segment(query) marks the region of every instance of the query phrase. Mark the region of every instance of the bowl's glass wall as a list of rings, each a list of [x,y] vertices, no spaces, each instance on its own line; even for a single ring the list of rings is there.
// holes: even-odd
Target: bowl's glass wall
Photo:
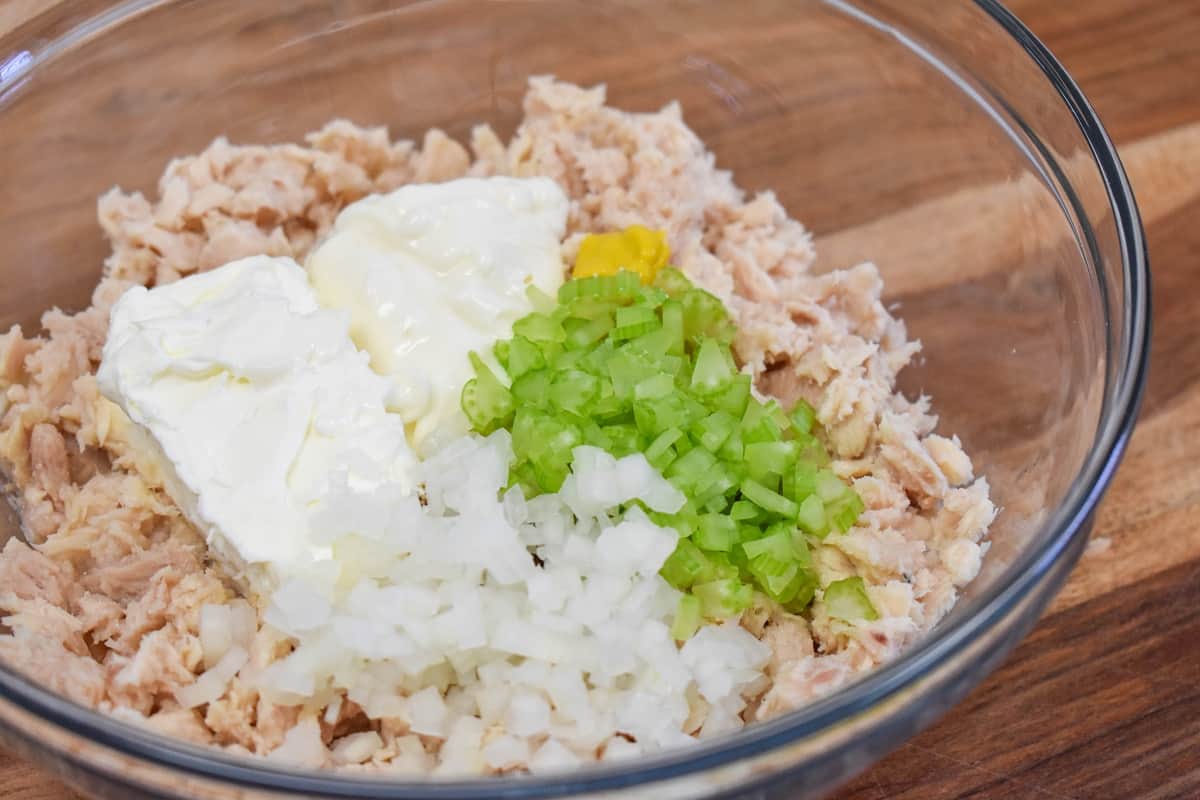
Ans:
[[[335,116],[389,128],[395,137],[418,138],[433,125],[464,141],[472,125],[486,121],[506,137],[518,124],[526,77],[547,72],[581,84],[607,83],[610,104],[649,111],[678,100],[688,122],[747,191],[771,190],[815,234],[821,271],[873,259],[884,274],[887,298],[925,345],[924,356],[902,378],[906,392],[931,394],[945,433],[959,434],[1002,509],[985,572],[968,592],[968,601],[994,594],[1014,560],[1054,534],[1043,523],[1065,498],[1089,452],[1115,377],[1105,358],[1121,349],[1119,319],[1126,294],[1112,212],[1082,132],[1048,80],[1005,31],[972,3],[750,1],[746,2],[374,2],[367,0],[295,0],[285,4],[210,0],[153,4],[64,44],[55,38],[108,3],[63,3],[0,41],[3,85],[0,110],[0,327],[18,322],[33,330],[42,309],[85,307],[107,251],[94,215],[95,197],[113,185],[153,194],[157,177],[171,157],[198,151],[218,135],[239,143],[295,141]],[[803,781],[816,787],[856,770],[928,718],[912,716],[918,692],[864,718],[873,725],[889,717],[888,734]],[[820,759],[838,739],[811,735],[784,760]],[[967,601],[947,624],[952,626],[977,608]],[[785,765],[775,758],[757,766],[766,776]],[[17,534],[0,516],[0,538]],[[940,713],[949,694],[926,708]]]

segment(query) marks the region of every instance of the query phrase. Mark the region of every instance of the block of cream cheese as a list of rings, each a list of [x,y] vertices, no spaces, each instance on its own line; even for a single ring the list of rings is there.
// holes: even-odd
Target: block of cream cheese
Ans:
[[[370,354],[372,366],[396,384],[390,406],[407,420],[412,445],[422,457],[468,430],[460,404],[461,390],[472,374],[468,353],[474,350],[487,360],[495,341],[510,337],[512,323],[534,309],[526,288],[532,286],[553,297],[565,278],[560,244],[564,235],[569,201],[550,178],[464,178],[444,183],[407,185],[390,194],[366,197],[342,210],[330,234],[311,253],[306,265],[321,304],[349,311],[354,341]]]
[[[367,357],[352,342],[346,313],[320,308],[303,268],[290,259],[257,256],[152,289],[133,287],[115,303],[97,381],[103,394],[121,407],[163,457],[166,489],[206,537],[211,549],[252,593],[264,595],[286,577],[334,568],[330,543],[349,532],[371,537],[384,535],[392,508],[411,492],[415,459],[406,441],[403,420],[384,408],[391,383],[371,370]]]

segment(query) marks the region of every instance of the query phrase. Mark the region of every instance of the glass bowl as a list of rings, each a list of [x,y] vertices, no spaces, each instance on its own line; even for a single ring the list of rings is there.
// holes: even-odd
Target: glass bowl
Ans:
[[[8,748],[41,761],[83,792],[104,797],[259,798],[280,795],[373,798],[621,796],[817,796],[845,780],[939,716],[994,667],[1032,625],[1083,549],[1092,512],[1114,470],[1133,425],[1146,366],[1149,279],[1138,213],[1114,149],[1087,101],[1053,56],[1008,11],[991,1],[827,0],[552,2],[293,0],[287,3],[126,1],[61,2],[0,39],[0,325],[32,325],[47,307],[83,308],[107,253],[95,217],[95,198],[113,184],[149,192],[170,157],[199,151],[217,135],[242,143],[293,141],[334,117],[389,126],[393,135],[414,138],[433,125],[460,139],[479,121],[511,134],[528,75],[548,72],[580,84],[606,83],[613,106],[645,111],[679,99],[688,121],[746,190],[770,189],[815,234],[821,270],[873,259],[925,357],[902,375],[903,390],[933,395],[943,431],[959,434],[1001,508],[983,571],[948,618],[902,657],[831,697],[731,736],[621,765],[581,769],[568,775],[445,782],[403,782],[286,770],[169,741],[73,704],[0,667],[0,731]],[[0,524],[3,539],[20,533],[11,516]]]

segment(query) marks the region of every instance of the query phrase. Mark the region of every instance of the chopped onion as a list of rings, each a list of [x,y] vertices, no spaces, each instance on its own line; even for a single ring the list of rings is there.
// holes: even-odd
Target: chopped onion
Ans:
[[[230,647],[216,664],[198,677],[192,684],[179,688],[176,692],[176,698],[184,708],[192,708],[212,702],[220,698],[226,691],[230,682],[249,659],[247,651],[239,646],[235,645]]]

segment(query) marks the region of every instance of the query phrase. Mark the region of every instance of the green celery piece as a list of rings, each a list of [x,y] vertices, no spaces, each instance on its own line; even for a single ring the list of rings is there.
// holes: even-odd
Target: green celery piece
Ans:
[[[615,325],[609,336],[615,341],[620,341],[634,338],[658,329],[661,325],[653,309],[637,305],[617,308],[615,316]]]
[[[677,392],[658,398],[636,399],[633,404],[634,417],[639,429],[643,435],[652,438],[669,429],[687,427],[691,421],[691,417],[684,401]]]
[[[821,538],[827,535],[830,527],[826,516],[824,504],[816,494],[811,494],[800,503],[796,517],[797,524],[808,534]]]
[[[693,538],[694,543],[703,550],[727,552],[734,546],[737,535],[737,527],[735,522],[726,515],[722,514],[708,513],[700,516],[698,528]]]
[[[680,597],[675,616],[671,628],[671,635],[677,641],[685,641],[693,636],[699,628],[703,621],[701,600],[697,596],[684,594]]]
[[[677,268],[669,266],[660,269],[656,275],[652,285],[666,292],[673,297],[694,287],[691,281]]]
[[[810,462],[801,460],[796,463],[793,472],[794,492],[792,496],[797,502],[801,502],[807,497],[816,493],[816,487],[818,467]]]
[[[806,434],[811,433],[815,419],[815,409],[806,401],[802,398],[797,400],[790,414],[790,419],[793,427],[797,432]]]
[[[734,521],[745,523],[758,523],[767,521],[768,515],[764,513],[762,509],[755,504],[747,500],[737,500],[730,506],[729,515]]]
[[[711,337],[723,344],[728,344],[732,341],[734,331],[726,310],[720,300],[704,290],[691,288],[676,295],[684,310],[684,324],[685,338],[698,343],[705,337]]]
[[[797,560],[796,552],[791,531],[785,527],[781,529],[774,525],[767,529],[767,534],[759,538],[742,542],[740,546],[748,559],[752,560],[763,555],[769,555],[783,563],[790,563]]]
[[[558,408],[578,416],[585,416],[589,405],[599,394],[599,380],[589,373],[577,370],[566,370],[556,374],[550,386],[549,395],[550,402]]]
[[[674,393],[676,389],[674,381],[670,375],[660,373],[644,379],[634,386],[634,397],[638,400],[663,398]]]
[[[763,472],[779,476],[790,473],[796,462],[797,448],[791,441],[775,441],[773,442],[753,442],[744,446],[744,457],[748,464],[753,465],[750,473]]]
[[[525,293],[535,311],[542,313],[549,313],[553,311],[558,304],[556,298],[548,295],[532,283],[526,287]]]
[[[460,403],[473,429],[486,436],[498,428],[507,426],[513,410],[511,393],[498,383],[485,383],[479,378],[472,378],[464,386],[461,396]]]
[[[798,585],[794,594],[790,600],[780,602],[787,611],[794,614],[801,614],[810,606],[815,596],[816,591],[819,585],[819,580],[816,572],[810,568],[806,569],[802,568],[799,572],[798,579]]]
[[[588,320],[594,320],[604,318],[612,320],[616,309],[622,305],[620,301],[608,298],[593,296],[581,296],[561,306],[569,318]]]
[[[696,447],[679,456],[669,467],[666,476],[674,485],[686,494],[700,481],[704,479],[706,473],[716,465],[717,459],[704,448]]]
[[[610,356],[607,365],[608,376],[611,380],[615,396],[625,399],[632,400],[636,385],[642,381],[657,374],[661,371],[642,354],[631,351],[626,348],[620,348]]]
[[[672,554],[667,558],[660,570],[660,574],[670,585],[682,591],[689,589],[695,582],[711,580],[713,573],[712,566],[701,550],[687,538],[681,538]]]
[[[493,346],[493,352],[498,362],[503,366],[510,377],[514,377],[509,366],[509,357],[511,340],[503,339],[505,340],[497,340]]]
[[[729,504],[727,496],[739,487],[739,480],[728,468],[714,467],[710,472],[710,476],[697,484],[694,488],[695,500],[698,504],[711,511],[725,511]]]
[[[767,595],[781,604],[786,604],[794,599],[803,585],[802,569],[794,563],[788,565],[781,573],[763,576],[760,580],[760,584]]]
[[[698,420],[692,425],[691,432],[699,444],[711,452],[716,453],[733,432],[737,429],[738,420],[722,411],[716,411]]]
[[[619,458],[642,451],[642,440],[635,426],[627,424],[614,424],[603,426],[603,431],[611,443],[607,449],[613,455]]]
[[[641,289],[641,279],[639,274],[631,271],[622,269],[614,277],[614,297],[624,301],[629,301],[636,298]]]
[[[549,315],[535,312],[519,319],[513,324],[514,335],[523,336],[533,342],[541,344],[545,342],[562,343],[565,339],[566,335],[561,324]]]
[[[730,553],[718,552],[705,553],[711,567],[714,580],[734,578],[739,578],[740,572],[738,566],[732,561]]]
[[[729,385],[711,397],[709,401],[714,407],[740,419],[744,416],[748,405],[751,401],[751,386],[752,380],[749,375],[738,373],[731,377]]]
[[[734,429],[729,436],[722,444],[718,452],[719,456],[728,463],[734,463],[741,464],[744,460],[744,448],[740,428]]]
[[[646,459],[657,469],[662,473],[674,459],[676,452],[672,446],[685,434],[678,428],[672,428],[664,431],[653,440],[644,452]]]
[[[797,504],[755,480],[748,478],[741,482],[741,490],[743,497],[769,512],[787,518],[794,518],[798,512]]]
[[[840,498],[848,489],[847,485],[830,470],[823,469],[818,471],[816,478],[816,493],[824,503],[830,503]]]
[[[590,319],[585,319],[573,316],[564,321],[563,325],[565,333],[565,344],[567,348],[572,350],[584,348],[605,338],[614,326],[612,314],[602,314]]]
[[[544,368],[547,364],[540,349],[525,337],[519,336],[514,336],[509,345],[508,354],[508,372],[513,381],[531,371]]]
[[[671,355],[672,345],[672,340],[670,332],[662,328],[656,328],[630,340],[622,346],[645,355],[654,363],[662,364],[681,363],[664,357]]]
[[[874,621],[880,616],[869,598],[863,578],[854,576],[831,582],[824,590],[824,605],[829,616],[849,621],[861,620]]]
[[[583,434],[578,427],[558,417],[533,409],[519,408],[515,415],[512,429],[514,454],[518,460],[527,460],[532,466],[534,475],[542,492],[557,492],[569,470],[573,449],[583,442]]]
[[[684,335],[683,308],[677,300],[668,300],[660,307],[660,316],[662,327],[662,336],[668,343],[667,352],[673,355],[684,356]]]
[[[668,300],[669,296],[665,291],[653,286],[642,286],[632,304],[657,309],[660,307]]]
[[[706,338],[701,341],[695,359],[690,386],[692,391],[705,396],[718,392],[728,385],[734,374],[722,353],[722,345],[712,338]]]
[[[782,434],[769,408],[751,398],[742,419],[741,428],[743,442],[747,444],[759,442],[773,442],[782,440]]]
[[[846,532],[854,526],[865,507],[861,497],[852,489],[847,488],[846,492],[831,504],[827,506],[827,515],[832,526],[842,533]]]
[[[791,535],[793,555],[798,563],[807,569],[813,569],[813,564],[812,555],[806,538],[803,532],[796,527],[789,524]]]
[[[513,399],[509,388],[504,386],[492,371],[473,350],[468,356],[475,372],[475,377],[469,380],[461,392],[460,404],[474,429],[485,435],[508,424],[514,411]]]
[[[568,304],[580,298],[608,298],[615,297],[617,281],[615,276],[606,275],[577,278],[567,281],[559,288],[558,299],[560,304]]]
[[[718,619],[726,619],[737,615],[749,607],[753,600],[753,588],[735,576],[697,584],[692,587],[693,594],[700,599],[706,617]]]
[[[600,448],[612,453],[613,443],[611,439],[602,427],[593,419],[584,418],[579,424],[584,444]]]

